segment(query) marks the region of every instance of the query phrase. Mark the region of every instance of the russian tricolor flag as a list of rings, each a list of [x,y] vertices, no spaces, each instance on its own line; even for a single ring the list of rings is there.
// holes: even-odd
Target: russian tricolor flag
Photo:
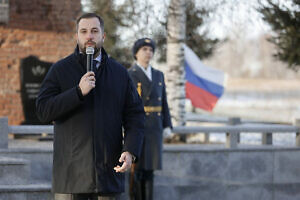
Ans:
[[[190,99],[193,106],[199,108],[203,109],[207,111],[212,111],[218,100],[222,96],[224,89],[225,75],[223,71],[205,66],[198,57],[188,46],[184,45],[185,64],[186,80],[185,88],[186,90],[186,98]]]

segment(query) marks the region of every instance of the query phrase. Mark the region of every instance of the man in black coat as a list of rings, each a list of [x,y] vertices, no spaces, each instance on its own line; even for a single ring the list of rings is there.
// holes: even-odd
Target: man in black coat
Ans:
[[[104,23],[101,17],[93,13],[88,13],[81,16],[77,21],[77,46],[74,53],[54,64],[50,69],[42,84],[40,92],[36,102],[38,116],[42,122],[54,122],[54,144],[52,189],[56,199],[74,200],[115,199],[124,191],[124,172],[131,167],[131,163],[140,156],[144,129],[144,123],[145,115],[142,102],[126,69],[108,56],[102,46],[105,38]],[[96,50],[94,54],[95,72],[86,72],[86,57],[85,53],[87,47],[92,47]]]
[[[152,58],[155,50],[155,42],[149,38],[143,38],[136,41],[133,47],[133,55],[136,60],[136,64],[129,69],[129,73],[131,76],[138,91],[142,98],[144,105],[144,109],[146,113],[145,132],[142,153],[139,160],[134,167],[134,179],[131,173],[131,199],[140,200],[149,200],[153,199],[153,171],[162,168],[162,153],[163,135],[167,137],[171,137],[171,127],[172,127],[168,105],[167,101],[166,90],[164,79],[164,74],[160,71],[153,68],[150,64]]]

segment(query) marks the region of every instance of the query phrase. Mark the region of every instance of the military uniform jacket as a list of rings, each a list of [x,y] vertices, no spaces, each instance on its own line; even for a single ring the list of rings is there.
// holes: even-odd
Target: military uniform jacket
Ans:
[[[164,128],[168,127],[172,127],[168,105],[167,101],[166,90],[163,73],[160,71],[152,68],[152,82],[149,79],[139,66],[135,65],[129,69],[129,73],[136,87],[138,87],[138,83],[141,83],[141,96],[145,107],[146,115],[144,138],[142,153],[139,160],[136,165],[136,169],[153,170],[162,168],[162,163],[163,137],[162,132]],[[161,107],[161,112],[156,112],[147,112],[147,108],[153,108],[157,108]]]
[[[124,173],[116,173],[113,168],[117,165],[121,165],[118,161],[120,156],[123,151],[128,151],[138,157],[141,151],[144,126],[145,115],[142,102],[126,69],[108,56],[102,48],[102,60],[96,75],[96,87],[91,90],[88,95],[80,98],[77,87],[81,78],[86,72],[85,62],[77,48],[74,53],[52,65],[42,84],[40,92],[36,102],[37,108],[37,114],[41,121],[46,122],[54,121],[54,140],[52,190],[56,193],[89,193],[112,194],[124,192]],[[122,127],[124,128],[124,136],[123,138]]]

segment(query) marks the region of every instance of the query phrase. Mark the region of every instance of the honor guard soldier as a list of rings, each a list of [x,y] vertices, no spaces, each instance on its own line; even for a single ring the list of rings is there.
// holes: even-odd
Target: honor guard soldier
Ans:
[[[164,74],[150,65],[150,62],[153,57],[155,49],[155,42],[149,38],[143,38],[137,40],[134,44],[132,51],[136,62],[129,70],[129,73],[136,87],[138,92],[142,98],[146,115],[144,138],[141,156],[137,163],[131,167],[130,186],[130,198],[137,200],[153,200],[153,171],[156,170],[162,169],[162,165],[163,137],[171,137],[171,126],[172,128],[166,93],[166,88],[164,80]]]

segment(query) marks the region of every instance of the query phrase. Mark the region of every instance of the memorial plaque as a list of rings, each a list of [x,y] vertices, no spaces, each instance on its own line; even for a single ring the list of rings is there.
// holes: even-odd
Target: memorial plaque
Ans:
[[[40,61],[37,57],[33,56],[30,56],[23,59],[22,59],[20,68],[21,88],[21,94],[23,109],[25,120],[22,124],[34,124],[32,125],[42,124],[36,115],[36,109],[35,102],[39,92],[41,84],[47,73],[52,64],[53,63]]]

